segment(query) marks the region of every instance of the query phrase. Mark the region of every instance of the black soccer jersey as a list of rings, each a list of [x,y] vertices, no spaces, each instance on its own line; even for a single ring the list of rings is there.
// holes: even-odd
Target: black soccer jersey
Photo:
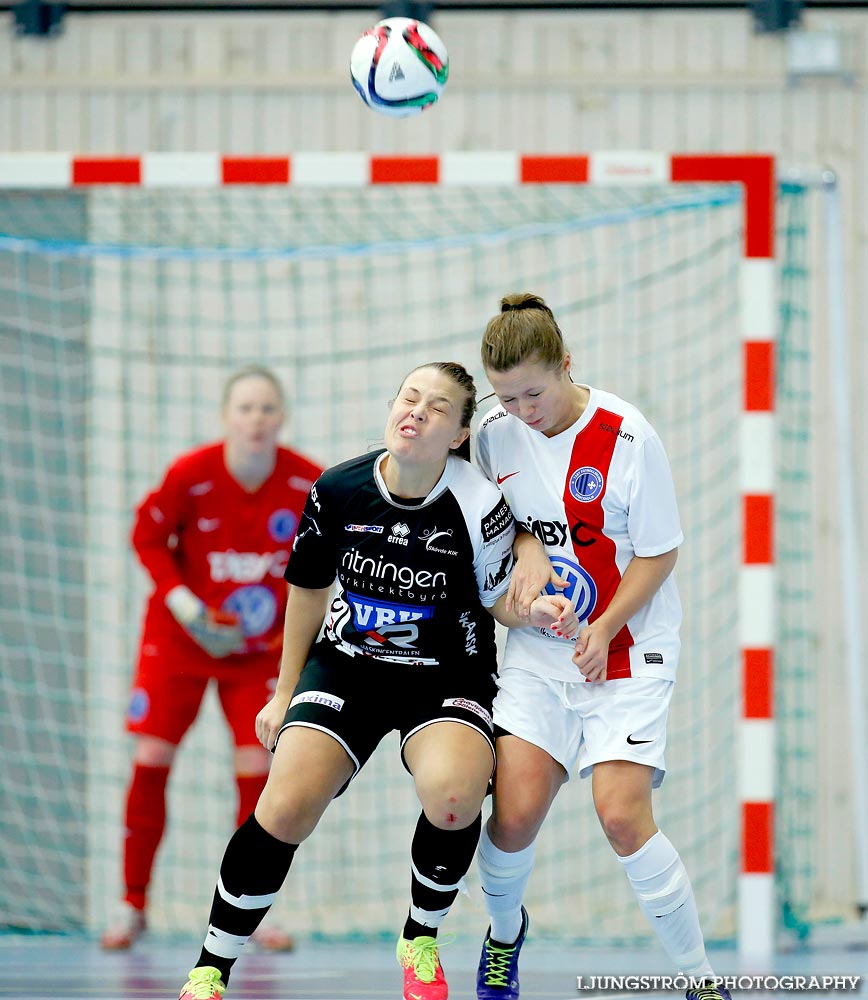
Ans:
[[[385,451],[363,455],[327,470],[311,488],[284,578],[291,584],[312,589],[326,588],[336,580],[336,591],[325,620],[324,638],[347,655],[366,655],[386,662],[419,665],[455,664],[459,658],[474,657],[484,670],[495,669],[494,618],[483,608],[492,606],[507,589],[513,558],[514,523],[509,508],[498,489],[468,463],[451,455],[439,481],[422,503],[405,504],[391,496],[379,471]]]

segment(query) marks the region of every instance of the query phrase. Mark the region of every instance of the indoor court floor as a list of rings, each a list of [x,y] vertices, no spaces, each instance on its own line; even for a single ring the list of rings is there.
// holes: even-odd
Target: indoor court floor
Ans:
[[[128,953],[106,954],[94,940],[68,937],[0,935],[0,996],[22,1000],[175,1000],[188,970],[198,955],[198,943],[143,939]],[[225,997],[233,1000],[401,1000],[401,976],[394,957],[394,945],[385,941],[369,945],[302,942],[294,953],[277,956],[254,951],[241,959]],[[614,987],[604,991],[578,988],[577,976],[662,975],[670,973],[664,956],[657,950],[609,950],[569,948],[529,940],[521,957],[522,1000],[571,1000],[601,996],[611,1000],[629,996],[655,1000],[678,1000],[684,992],[653,990],[630,992]],[[862,976],[860,984],[840,991],[813,989],[805,998],[868,998],[868,936],[779,954],[765,969],[746,969],[731,950],[712,950],[709,955],[718,975],[831,976]],[[450,1000],[473,1000],[478,945],[463,941],[442,947],[442,958],[450,988]],[[733,992],[739,996],[760,996],[773,991],[754,987]],[[782,986],[772,992],[792,993]]]

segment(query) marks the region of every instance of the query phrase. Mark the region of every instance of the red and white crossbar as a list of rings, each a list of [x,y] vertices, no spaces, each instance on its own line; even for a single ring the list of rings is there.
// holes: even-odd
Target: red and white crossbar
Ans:
[[[649,152],[605,152],[571,155],[527,155],[510,152],[456,152],[428,156],[374,155],[354,152],[306,153],[285,156],[227,156],[214,153],[148,153],[138,156],[102,156],[49,153],[0,154],[0,188],[80,188],[96,185],[136,185],[150,188],[269,184],[324,187],[411,184],[487,186],[545,183],[619,185],[673,182],[742,184],[744,192],[744,235],[741,271],[741,325],[743,384],[740,417],[742,540],[739,603],[742,691],[738,775],[741,816],[741,869],[739,883],[738,941],[740,954],[760,959],[773,953],[775,927],[773,822],[775,761],[773,703],[775,604],[774,543],[774,413],[776,306],[774,259],[775,162],[767,155],[714,155]]]

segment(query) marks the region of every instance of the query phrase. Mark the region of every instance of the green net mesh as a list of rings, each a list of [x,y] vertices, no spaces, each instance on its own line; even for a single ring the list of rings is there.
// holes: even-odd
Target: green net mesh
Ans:
[[[534,290],[552,304],[572,351],[574,376],[631,399],[650,417],[667,447],[678,488],[685,540],[676,570],[685,610],[680,675],[670,719],[667,780],[655,800],[656,816],[688,864],[709,939],[733,935],[739,848],[735,745],[740,708],[738,631],[740,338],[738,293],[743,210],[736,187],[540,187],[518,188],[237,189],[148,191],[107,187],[86,192],[0,194],[0,468],[0,624],[2,628],[0,820],[0,913],[7,928],[74,931],[99,929],[120,893],[122,810],[132,746],[122,725],[147,581],[127,545],[133,507],[178,452],[219,435],[219,398],[226,375],[248,361],[271,365],[284,380],[292,401],[291,442],[328,464],[357,454],[380,440],[388,401],[406,372],[425,360],[462,360],[486,386],[477,355],[481,331],[506,291]],[[813,824],[808,777],[813,759],[810,588],[809,370],[803,190],[782,190],[778,560],[782,604],[777,687],[782,801],[777,830],[782,910],[799,927],[811,922]],[[392,935],[406,914],[410,839],[419,807],[390,738],[300,851],[276,909],[297,933],[342,936]],[[201,934],[235,809],[229,733],[211,694],[178,755],[169,788],[169,826],[159,853],[151,893],[150,926],[157,931]],[[543,831],[528,900],[537,932],[597,942],[638,941],[650,933],[595,818],[588,785],[575,779],[560,797]],[[486,922],[473,873],[449,920],[451,930],[477,937]]]

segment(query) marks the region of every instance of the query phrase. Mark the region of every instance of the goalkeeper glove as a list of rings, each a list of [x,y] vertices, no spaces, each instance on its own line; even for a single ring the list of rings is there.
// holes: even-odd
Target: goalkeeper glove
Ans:
[[[190,589],[180,584],[168,592],[165,598],[165,603],[175,619],[193,640],[213,658],[223,658],[233,653],[244,652],[245,638],[237,617],[231,614],[209,608]]]

